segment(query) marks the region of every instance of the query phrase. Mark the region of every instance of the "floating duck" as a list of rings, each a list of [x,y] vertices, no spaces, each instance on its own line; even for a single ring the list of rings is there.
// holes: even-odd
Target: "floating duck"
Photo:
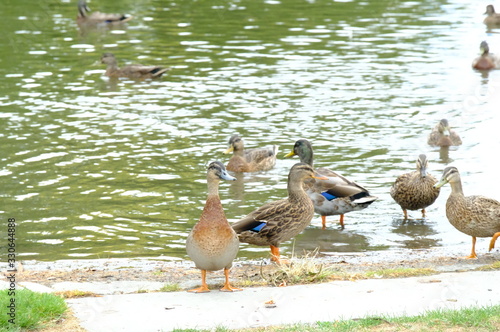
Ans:
[[[448,182],[452,190],[446,204],[446,215],[450,223],[461,232],[473,237],[472,238],[472,247],[471,254],[465,258],[471,259],[477,257],[475,250],[476,237],[492,237],[489,247],[490,252],[494,248],[496,240],[500,235],[500,202],[496,200],[482,196],[475,195],[473,196],[464,196],[460,175],[457,167],[445,167],[441,180],[435,184],[436,189],[441,187]]]
[[[312,201],[314,205],[315,212],[321,215],[322,223],[322,228],[326,229],[326,216],[335,215],[340,215],[340,223],[342,230],[344,227],[344,214],[353,211],[363,210],[378,198],[369,194],[368,190],[354,182],[349,180],[341,175],[326,168],[319,168],[315,171],[322,176],[329,179],[325,181],[317,181],[310,179],[305,182],[305,189]],[[313,149],[311,143],[305,139],[301,139],[295,142],[295,143],[292,151],[284,157],[290,157],[298,155],[301,161],[308,164],[313,168]]]
[[[473,60],[472,66],[474,69],[483,70],[488,70],[500,68],[500,58],[493,54],[489,53],[489,47],[486,41],[482,41],[480,45],[481,55]]]
[[[447,119],[442,119],[433,129],[428,138],[428,144],[432,146],[446,147],[453,146],[457,146],[462,144],[462,141],[460,137],[454,130],[450,129],[449,123]]]
[[[220,180],[237,180],[228,174],[223,164],[217,161],[209,164],[207,173],[208,195],[204,208],[199,221],[193,228],[189,234],[186,241],[186,248],[188,255],[194,262],[197,268],[201,270],[202,285],[198,288],[193,289],[188,291],[197,293],[210,292],[206,282],[206,275],[207,271],[214,271],[224,269],[225,279],[225,283],[221,291],[225,291],[229,292],[242,290],[241,289],[230,286],[229,277],[229,273],[230,269],[239,249],[239,241],[235,231],[231,227],[227,220],[219,197],[218,190]]]
[[[157,78],[161,77],[164,73],[171,68],[165,68],[158,66],[147,66],[138,64],[132,65],[128,65],[124,67],[120,68],[117,65],[117,61],[115,57],[112,53],[104,53],[101,58],[101,62],[107,65],[105,75],[111,77],[111,78],[126,77],[134,79],[150,79]]]
[[[238,235],[240,241],[251,244],[261,246],[270,246],[272,255],[271,259],[279,264],[281,264],[279,248],[280,243],[287,241],[299,234],[310,224],[314,214],[314,207],[309,197],[303,189],[304,180],[311,178],[322,179],[327,179],[316,175],[313,168],[307,164],[303,163],[297,163],[290,169],[287,186],[288,194],[287,198],[267,203],[231,225]]]
[[[249,172],[266,171],[271,169],[275,166],[277,153],[278,153],[278,146],[274,145],[270,147],[264,148],[245,149],[243,141],[239,135],[235,134],[230,137],[229,142],[229,148],[224,153],[228,154],[232,152],[233,154],[226,167],[228,171],[239,172]]]
[[[494,6],[490,4],[491,5],[487,5],[485,14],[487,15],[483,21],[486,25],[500,25],[500,14],[495,12]]]
[[[441,191],[433,186],[438,182],[436,178],[427,173],[428,160],[425,154],[420,154],[416,163],[416,171],[415,171],[398,176],[391,188],[390,193],[392,198],[400,205],[403,210],[405,220],[408,220],[407,210],[422,210],[422,217],[425,217],[425,208],[433,204]]]
[[[101,24],[106,25],[112,25],[121,24],[126,22],[132,19],[132,16],[128,15],[120,14],[109,14],[97,12],[93,12],[89,15],[90,9],[85,0],[79,0],[78,3],[78,10],[77,23],[80,25],[97,25]]]

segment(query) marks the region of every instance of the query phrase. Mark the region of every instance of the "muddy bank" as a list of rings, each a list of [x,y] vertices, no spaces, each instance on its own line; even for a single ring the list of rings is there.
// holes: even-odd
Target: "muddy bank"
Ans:
[[[151,258],[116,259],[74,260],[62,260],[51,262],[36,261],[32,260],[22,261],[17,276],[17,282],[33,282],[50,287],[54,284],[66,281],[77,282],[149,281],[155,281],[167,284],[177,284],[182,288],[187,288],[199,282],[199,272],[191,261],[177,260],[172,260],[168,258],[157,257]],[[478,251],[479,258],[474,260],[460,258],[468,254],[468,248],[463,247],[454,249],[410,250],[357,253],[341,253],[333,255],[325,255],[319,254],[311,258],[324,267],[328,267],[342,274],[351,274],[383,269],[406,268],[426,268],[441,272],[455,272],[473,270],[500,261],[500,254],[497,249],[489,253]],[[233,280],[259,283],[266,284],[267,277],[276,271],[276,265],[271,263],[267,257],[260,260],[247,261],[241,260],[235,260],[231,274]],[[219,282],[223,277],[221,271],[211,273],[208,278],[213,282]],[[6,271],[6,264],[0,265],[2,271]],[[291,261],[305,259],[292,257]]]

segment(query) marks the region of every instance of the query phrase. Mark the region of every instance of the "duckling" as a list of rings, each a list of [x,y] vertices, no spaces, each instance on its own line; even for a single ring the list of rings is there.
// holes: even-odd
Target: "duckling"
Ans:
[[[229,148],[223,153],[227,154],[233,152],[233,154],[226,166],[227,170],[235,172],[249,172],[266,171],[271,169],[275,166],[277,153],[278,153],[278,146],[274,145],[270,147],[263,148],[245,149],[243,141],[239,135],[235,134],[229,138]]]
[[[447,119],[442,119],[433,129],[428,138],[428,144],[432,146],[446,147],[453,146],[457,146],[462,144],[462,141],[459,135],[454,130],[450,129],[449,123]]]
[[[322,228],[326,230],[326,216],[335,215],[340,215],[340,224],[342,229],[344,229],[344,214],[353,211],[358,211],[366,208],[379,198],[370,194],[367,189],[335,172],[327,168],[319,168],[315,170],[322,176],[327,177],[328,181],[316,181],[312,178],[305,181],[305,189],[312,201],[314,205],[315,212],[321,215],[322,223]],[[313,149],[311,143],[305,139],[301,139],[295,142],[292,152],[284,156],[286,158],[298,155],[301,161],[308,164],[313,168]]]
[[[118,69],[116,57],[111,53],[104,53],[101,58],[101,62],[107,65],[105,75],[112,78],[125,77],[136,79],[150,79],[157,78],[161,77],[164,73],[171,68],[163,68],[159,66],[147,66],[138,64],[134,65],[128,65]]]
[[[107,14],[98,12],[94,12],[89,15],[86,15],[91,11],[87,4],[85,0],[78,0],[78,10],[77,23],[83,25],[96,25],[100,24],[111,25],[121,24],[126,22],[132,19],[132,16],[128,15],[120,14]]]
[[[487,5],[485,14],[487,15],[483,22],[487,25],[500,25],[500,14],[495,12],[494,6],[490,4],[491,5]]]
[[[294,237],[303,231],[310,223],[314,214],[314,207],[310,199],[303,188],[303,183],[305,179],[313,178],[322,180],[327,178],[316,175],[312,167],[304,163],[297,163],[290,169],[287,186],[288,194],[287,198],[275,201],[265,204],[238,221],[231,225],[238,235],[240,241],[260,246],[270,246],[272,258],[276,263],[281,264],[279,246],[281,242],[287,241]]]
[[[468,235],[472,236],[472,247],[471,254],[465,258],[470,259],[477,258],[475,247],[477,237],[492,237],[489,247],[490,252],[494,248],[496,240],[500,235],[500,202],[496,200],[482,196],[475,195],[473,196],[464,196],[460,175],[457,168],[451,166],[444,169],[441,180],[435,184],[436,189],[441,187],[448,182],[452,190],[446,204],[446,215],[450,223],[458,230]]]
[[[487,70],[500,68],[500,58],[496,56],[493,54],[489,53],[489,46],[486,41],[482,41],[480,45],[481,55],[475,59],[474,60],[472,64],[473,69],[483,70]]]
[[[198,288],[193,289],[188,291],[197,293],[210,292],[206,282],[206,272],[224,269],[225,279],[225,283],[221,291],[225,291],[229,292],[242,290],[241,289],[230,286],[229,277],[229,271],[238,252],[239,248],[239,241],[235,232],[231,227],[227,220],[220,200],[218,190],[220,179],[234,181],[236,179],[228,174],[224,166],[221,162],[216,161],[209,164],[207,173],[208,195],[205,205],[200,218],[189,234],[186,241],[186,248],[188,256],[193,260],[197,268],[201,270],[202,285]]]
[[[416,163],[416,171],[415,171],[398,176],[391,188],[390,193],[391,197],[400,205],[404,213],[404,219],[408,220],[407,210],[416,210],[421,209],[422,213],[422,217],[425,217],[425,208],[433,204],[441,191],[433,186],[438,182],[436,178],[426,172],[428,165],[428,160],[425,154],[420,154]]]

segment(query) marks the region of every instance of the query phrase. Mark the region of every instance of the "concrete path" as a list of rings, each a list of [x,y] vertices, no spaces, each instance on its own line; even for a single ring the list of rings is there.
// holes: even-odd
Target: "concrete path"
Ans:
[[[318,321],[331,321],[379,315],[399,316],[420,314],[430,310],[441,308],[458,308],[500,304],[500,271],[445,273],[432,276],[397,279],[377,279],[353,281],[338,281],[322,284],[291,286],[278,288],[272,287],[247,288],[240,292],[226,293],[214,290],[209,293],[195,294],[185,292],[106,295],[102,297],[74,299],[67,300],[75,314],[81,321],[81,325],[90,332],[115,331],[145,332],[170,331],[174,329],[210,329],[215,327],[238,328],[300,323],[314,323]],[[275,307],[265,305],[271,300],[275,303]]]

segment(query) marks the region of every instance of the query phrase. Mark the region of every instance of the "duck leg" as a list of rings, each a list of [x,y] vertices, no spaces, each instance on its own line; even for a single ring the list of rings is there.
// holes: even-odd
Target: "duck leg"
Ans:
[[[426,214],[425,208],[421,210],[422,214],[422,218],[425,218]]]
[[[206,283],[206,275],[207,271],[205,270],[201,270],[201,274],[202,284],[199,288],[188,290],[188,292],[199,293],[210,292]]]
[[[280,264],[280,256],[279,247],[276,247],[272,245],[270,245],[271,253],[271,260],[279,264]]]
[[[321,215],[323,216],[321,216],[322,222],[322,228],[323,230],[326,229],[326,216]]]
[[[224,271],[225,278],[225,282],[224,287],[219,290],[225,292],[241,291],[242,289],[240,288],[232,287],[229,282],[229,269],[225,268]]]
[[[408,216],[407,211],[406,209],[403,209],[404,215],[404,220],[408,220]]]
[[[339,222],[342,230],[344,229],[344,214],[342,214],[341,213]]]
[[[500,235],[500,232],[498,232],[494,234],[490,242],[489,251],[490,251],[494,248],[495,244],[495,243],[497,239]]]
[[[477,257],[475,250],[476,238],[474,235],[472,238],[472,246],[471,255],[469,256],[464,257],[467,259],[476,259]]]

